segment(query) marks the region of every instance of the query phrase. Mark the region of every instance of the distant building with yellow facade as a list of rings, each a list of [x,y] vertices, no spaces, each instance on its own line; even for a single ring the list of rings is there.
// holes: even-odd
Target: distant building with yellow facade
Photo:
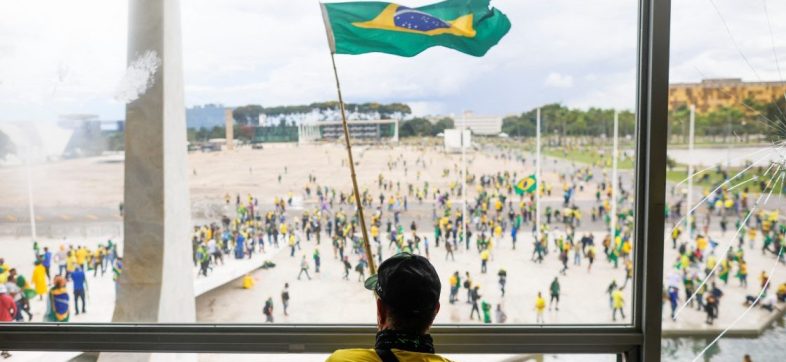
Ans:
[[[735,107],[747,113],[748,109],[744,105],[745,100],[753,100],[758,103],[769,104],[780,98],[782,99],[786,93],[786,82],[744,82],[736,77],[729,79],[709,79],[703,80],[699,83],[679,83],[671,84],[669,88],[669,109],[672,110],[680,106],[694,104],[698,113],[705,113],[714,111],[722,107]]]

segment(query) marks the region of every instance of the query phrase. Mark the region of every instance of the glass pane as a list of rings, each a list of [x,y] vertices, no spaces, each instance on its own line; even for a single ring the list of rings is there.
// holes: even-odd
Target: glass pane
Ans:
[[[633,283],[626,277],[632,255],[633,156],[637,8],[634,2],[549,2],[494,1],[493,6],[508,16],[513,26],[503,40],[480,59],[438,46],[410,59],[381,54],[335,57],[349,114],[357,176],[368,226],[375,264],[406,248],[429,257],[441,278],[441,308],[435,323],[588,324],[630,323]],[[330,62],[321,16],[315,3],[277,5],[238,1],[230,5],[201,1],[183,3],[187,100],[193,144],[203,149],[189,154],[195,224],[201,226],[197,239],[212,256],[196,282],[224,276],[228,267],[236,279],[197,297],[197,322],[262,323],[269,320],[262,310],[272,304],[272,323],[375,323],[375,299],[362,285],[369,271],[357,272],[364,255],[360,224],[352,226],[355,207]],[[514,186],[536,172],[536,109],[540,107],[542,121],[542,262],[535,251],[537,196],[526,186],[518,196]],[[235,150],[212,152],[211,138],[223,138],[226,109],[234,115]],[[233,230],[241,231],[247,249],[249,236],[255,241],[253,256],[237,261]],[[617,172],[613,171],[614,127],[615,112],[619,112]],[[461,128],[470,129],[472,147],[461,153]],[[604,246],[616,211],[617,239]],[[469,238],[463,238],[459,216],[467,212]],[[452,274],[458,273],[456,302],[450,302]],[[542,320],[536,310],[538,292],[544,301]],[[462,178],[463,164],[467,168],[465,209]],[[470,301],[475,287],[479,287],[476,311]],[[491,252],[485,269],[481,264],[487,244]],[[507,274],[504,295],[499,282],[502,270]],[[276,266],[255,270],[267,258]],[[217,22],[229,25],[217,31],[208,25]],[[615,173],[621,187],[612,192]],[[595,254],[591,270],[586,253]],[[559,247],[565,250],[564,272]],[[284,308],[282,293],[291,297]]]
[[[122,252],[123,234],[122,211],[123,199],[124,119],[125,109],[121,91],[127,84],[126,76],[125,43],[127,11],[124,3],[78,0],[73,2],[41,1],[0,4],[0,92],[0,210],[0,281],[11,296],[5,295],[0,321],[7,322],[17,317],[21,321],[107,322],[111,320],[114,304],[114,286],[111,269],[115,255]],[[48,312],[50,291],[58,296],[57,315]],[[18,304],[20,311],[15,317],[8,304]],[[58,275],[66,279],[60,287],[54,285]],[[81,298],[79,311],[73,304],[76,294]],[[71,303],[59,303],[66,295]],[[86,309],[80,305],[87,299]]]
[[[696,3],[674,3],[672,23],[672,51],[669,108],[669,150],[666,240],[665,244],[663,334],[664,358],[713,361],[743,360],[746,354],[753,360],[778,360],[784,339],[781,308],[786,292],[786,278],[782,272],[784,233],[782,214],[784,181],[783,159],[780,148],[783,135],[786,86],[780,67],[784,54],[779,40],[786,31],[786,27],[774,20],[786,13],[785,4],[768,1],[754,5],[723,1]]]
[[[375,323],[374,297],[361,283],[369,275],[354,199],[323,19],[318,2],[183,1],[177,10],[80,0],[66,6],[53,1],[0,5],[3,33],[0,58],[1,150],[15,148],[1,163],[0,213],[1,257],[30,283],[29,303],[34,321],[61,321],[86,322],[331,323]],[[637,8],[635,2],[527,1],[499,0],[492,5],[513,23],[508,33],[481,58],[437,46],[411,58],[380,54],[335,56],[347,106],[358,183],[375,264],[405,249],[430,258],[441,282],[441,308],[434,323],[579,324],[629,324],[632,316],[633,216]],[[438,23],[459,33],[468,10],[451,18],[445,12],[402,8],[400,16],[443,17]],[[50,263],[50,275],[63,274],[67,283],[50,296],[53,285],[32,268],[36,255]],[[166,36],[140,36],[146,20],[155,19],[164,10]],[[87,272],[85,298],[81,294],[71,275],[80,263]],[[158,38],[177,39],[182,35],[182,70],[175,41],[163,42],[168,52],[157,52]],[[181,71],[187,129],[178,129]],[[186,133],[188,153],[180,163],[180,139]],[[26,148],[30,135],[47,140]],[[148,200],[162,190],[171,197]],[[403,1],[403,6],[419,7],[423,2]],[[51,300],[61,313],[47,313]],[[56,154],[41,152],[59,144]],[[127,25],[128,17],[145,19]],[[286,312],[281,295],[289,295]],[[158,133],[145,127],[162,125]],[[372,46],[368,39],[355,45]],[[39,153],[27,158],[28,148]]]

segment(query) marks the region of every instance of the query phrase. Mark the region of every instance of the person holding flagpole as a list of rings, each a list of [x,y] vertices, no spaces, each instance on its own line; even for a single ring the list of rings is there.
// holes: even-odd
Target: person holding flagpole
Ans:
[[[489,0],[448,0],[414,9],[392,3],[376,2],[360,2],[326,3],[321,4],[335,80],[344,135],[356,208],[363,238],[363,243],[370,274],[375,275],[374,259],[371,251],[356,174],[345,107],[334,54],[346,54],[353,55],[376,52],[408,57],[414,56],[433,46],[448,47],[473,56],[482,56],[508,32],[511,25],[507,17],[496,9],[489,7]]]
[[[433,46],[442,46],[475,56],[483,56],[509,31],[511,24],[507,17],[498,10],[489,6],[490,0],[447,0],[416,8],[411,8],[392,3],[378,2],[321,3],[335,79],[355,201],[363,238],[363,243],[371,277],[366,286],[374,291],[377,301],[377,318],[379,330],[374,349],[336,351],[327,361],[380,360],[384,362],[397,361],[448,361],[434,352],[433,342],[427,333],[439,309],[439,279],[435,270],[425,258],[408,254],[400,254],[382,262],[378,280],[369,243],[351,148],[350,135],[334,54],[348,54],[352,55],[377,52],[407,57],[412,57]],[[395,294],[389,291],[403,280],[407,280]],[[401,298],[404,294],[409,296],[397,302],[393,297]],[[462,215],[461,222],[465,224],[467,215]],[[459,174],[466,179],[466,170]]]

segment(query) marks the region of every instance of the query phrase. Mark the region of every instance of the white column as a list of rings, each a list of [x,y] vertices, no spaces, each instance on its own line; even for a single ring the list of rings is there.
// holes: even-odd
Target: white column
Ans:
[[[124,268],[118,282],[113,322],[172,323],[190,323],[195,321],[195,309],[193,283],[190,205],[188,178],[180,22],[180,5],[178,0],[136,0],[129,3],[128,60],[132,62],[141,54],[152,50],[161,61],[161,66],[153,76],[153,85],[143,95],[126,105],[124,211],[124,247],[122,252]],[[132,360],[149,360],[150,354],[134,354]],[[110,357],[125,359],[121,354]],[[101,359],[110,359],[105,354]]]
[[[540,192],[542,184],[541,175],[541,109],[537,107],[536,116],[536,188],[535,192],[536,198],[536,238],[540,238],[541,224],[541,213]]]
[[[610,184],[612,192],[611,199],[610,236],[611,234],[612,246],[615,241],[615,235],[617,219],[617,208],[618,196],[617,191],[619,186],[618,177],[618,157],[619,149],[618,151],[619,144],[619,116],[618,111],[615,110],[614,116],[613,137],[612,166],[612,175]]]
[[[687,176],[688,180],[687,193],[687,203],[686,207],[687,211],[686,216],[686,235],[690,240],[692,231],[691,229],[692,225],[690,216],[693,205],[692,198],[693,200],[693,172],[694,172],[692,155],[694,147],[695,125],[695,105],[690,105],[689,146],[688,161],[688,169]]]

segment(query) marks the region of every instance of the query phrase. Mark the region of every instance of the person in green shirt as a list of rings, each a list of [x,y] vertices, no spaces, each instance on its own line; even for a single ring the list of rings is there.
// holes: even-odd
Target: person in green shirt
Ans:
[[[484,300],[481,304],[481,308],[483,312],[483,321],[486,325],[491,323],[491,304]]]
[[[560,290],[560,285],[557,277],[556,276],[550,285],[550,303],[549,309],[550,311],[553,305],[557,311],[559,310],[558,306],[559,302]]]
[[[377,329],[375,348],[361,349],[345,349],[337,350],[327,358],[327,362],[360,361],[399,361],[403,362],[414,361],[440,362],[449,360],[436,354],[432,339],[428,332],[440,308],[439,300],[441,285],[437,272],[428,260],[424,257],[407,253],[401,253],[387,259],[379,267],[378,274],[368,278],[365,283],[366,288],[374,291],[376,297]]]

